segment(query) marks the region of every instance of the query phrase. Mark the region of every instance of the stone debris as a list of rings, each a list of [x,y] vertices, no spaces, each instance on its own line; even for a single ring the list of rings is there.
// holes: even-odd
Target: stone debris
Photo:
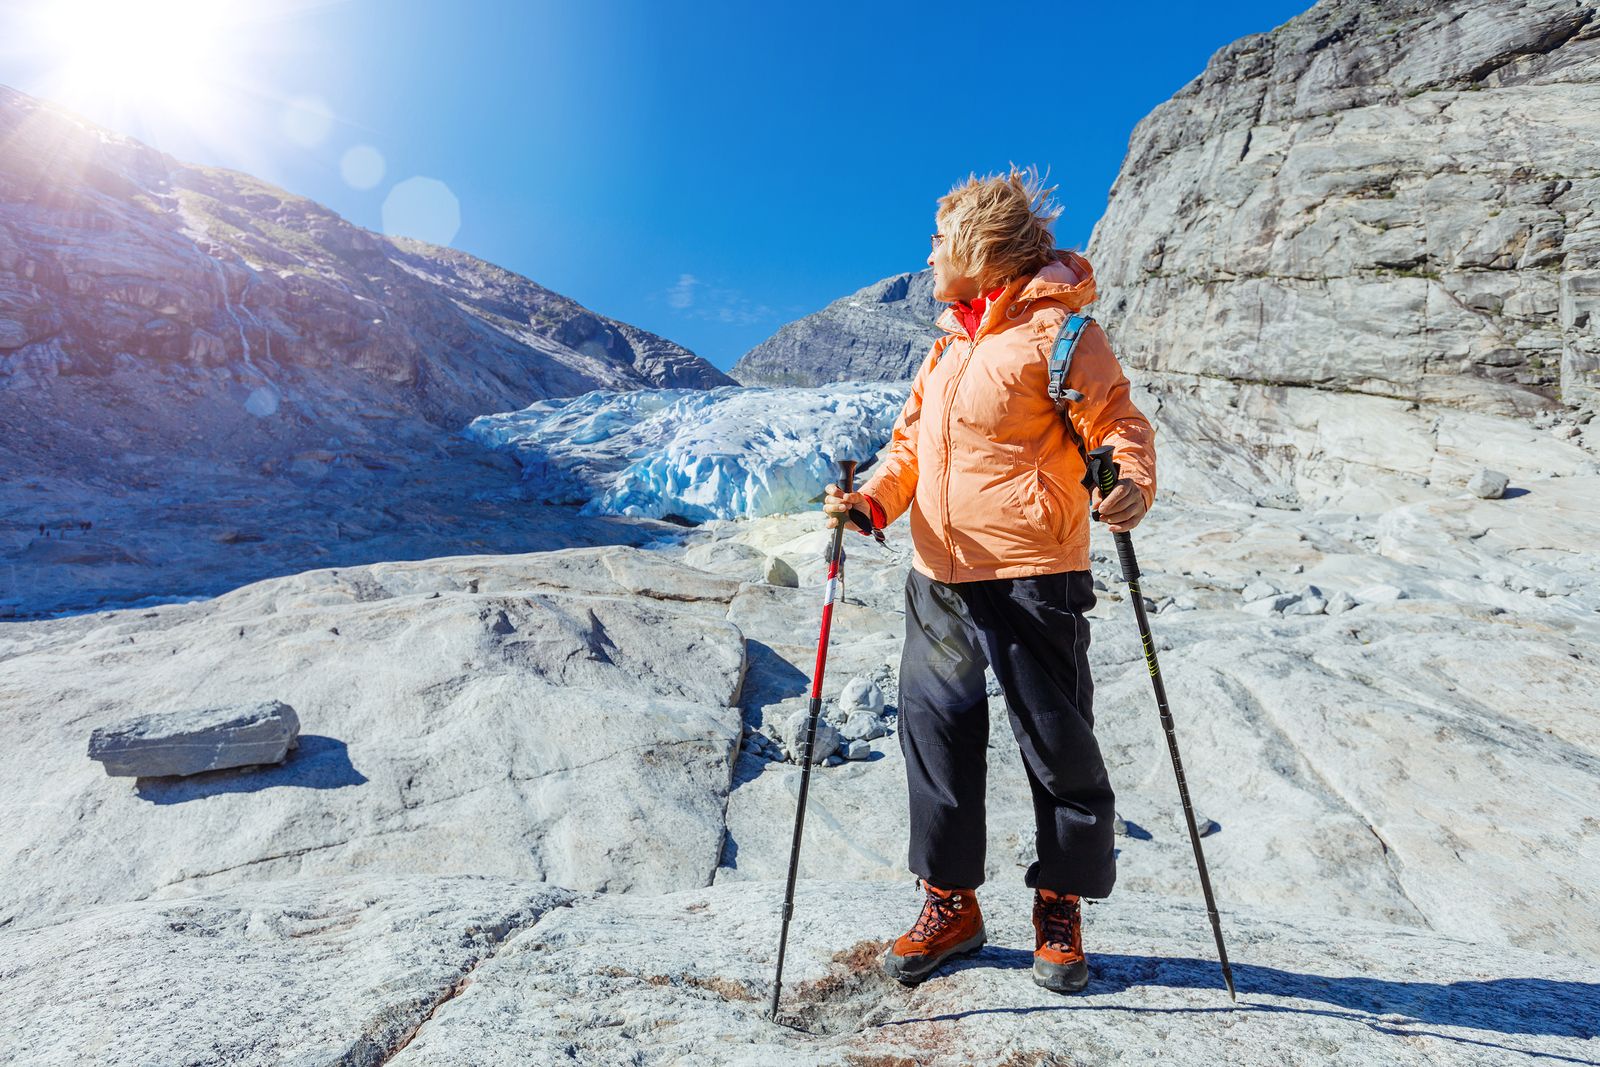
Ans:
[[[147,714],[92,730],[88,748],[89,758],[101,762],[107,775],[125,777],[190,775],[221,769],[282,763],[298,742],[300,723],[295,709],[279,700],[256,701]]]
[[[842,689],[837,700],[837,705],[841,714],[847,716],[852,715],[858,711],[864,711],[875,716],[880,716],[884,713],[885,701],[883,691],[871,677],[864,675],[856,675],[849,680]]]
[[[804,756],[809,717],[808,709],[798,709],[785,721],[782,728],[783,745],[788,761],[796,763],[802,762]],[[812,752],[814,764],[824,762],[839,751],[841,741],[839,732],[825,717],[818,715]]]
[[[770,585],[794,588],[799,586],[799,579],[793,567],[780,557],[774,555],[767,557],[764,565],[763,580]]]
[[[1480,498],[1487,499],[1498,499],[1502,497],[1509,483],[1509,477],[1501,472],[1485,468],[1479,470],[1467,483],[1467,491]]]

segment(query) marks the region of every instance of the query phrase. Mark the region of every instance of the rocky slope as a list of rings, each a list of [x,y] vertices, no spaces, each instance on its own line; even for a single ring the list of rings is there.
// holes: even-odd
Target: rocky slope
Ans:
[[[939,332],[933,322],[944,305],[932,299],[932,271],[925,270],[886,278],[838,300],[819,311],[781,327],[775,335],[746,353],[731,369],[732,376],[744,385],[816,385],[839,380],[896,381],[911,378]]]
[[[1202,74],[1140,123],[1088,250],[1100,279],[1100,315],[1110,323],[1124,360],[1144,371],[1144,382],[1198,408],[1214,409],[1224,395],[1279,398],[1301,389],[1381,395],[1438,407],[1525,415],[1595,406],[1600,394],[1600,226],[1600,23],[1594,3],[1569,0],[1497,0],[1466,2],[1326,0],[1272,32],[1243,38],[1219,51]]]
[[[238,173],[191,166],[12,90],[0,88],[0,428],[0,617],[27,616],[153,595],[204,594],[315,563],[438,555],[452,550],[639,540],[641,534],[609,524],[566,523],[518,500],[515,464],[455,436],[472,417],[597,388],[715,387],[732,381],[688,351],[460,252],[369,233],[316,204]]]
[[[1590,696],[1600,684],[1593,545],[1600,544],[1600,477],[1549,478],[1501,501],[1446,494],[1372,515],[1175,505],[1155,511],[1136,534],[1191,796],[1218,829],[1203,840],[1241,993],[1232,1011],[1221,989],[1169,762],[1128,607],[1099,540],[1094,568],[1104,590],[1092,614],[1097,726],[1124,819],[1117,890],[1085,919],[1096,977],[1087,996],[1065,1003],[1028,982],[1026,898],[1018,885],[1032,848],[1030,797],[998,693],[991,698],[987,950],[914,992],[881,980],[874,958],[916,910],[905,867],[904,769],[897,732],[871,740],[868,758],[814,771],[784,1004],[791,1029],[763,1021],[800,770],[740,733],[771,730],[804,704],[813,662],[822,533],[815,514],[707,524],[651,551],[619,548],[441,559],[323,570],[255,583],[209,602],[9,624],[0,629],[0,687],[11,713],[0,761],[0,970],[19,1026],[0,1063],[73,1064],[104,1057],[103,1035],[122,1032],[139,1062],[351,1064],[495,1062],[1093,1064],[1225,1047],[1228,1063],[1511,1063],[1591,1054],[1596,1038],[1599,756]],[[169,779],[110,779],[84,753],[92,727],[139,711],[270,696],[297,707],[302,743],[285,765]],[[889,550],[853,541],[823,686],[830,710],[850,678],[879,678],[895,715],[907,547],[894,529]],[[771,556],[786,562],[799,588],[759,580]]]
[[[367,232],[317,204],[237,172],[189,165],[13,90],[0,87],[0,134],[8,147],[0,163],[0,370],[10,390],[75,378],[104,378],[125,367],[185,379],[228,368],[239,388],[291,392],[301,374],[336,372],[387,396],[390,409],[413,411],[452,430],[476,414],[594,388],[703,387],[731,384],[725,375],[677,345],[595,313],[518,275],[454,250]],[[338,405],[339,396],[296,395],[308,416]]]

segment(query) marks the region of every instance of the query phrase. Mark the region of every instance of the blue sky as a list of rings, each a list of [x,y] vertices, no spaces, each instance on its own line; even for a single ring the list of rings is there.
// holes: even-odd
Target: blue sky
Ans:
[[[1198,73],[1215,50],[1241,35],[1269,30],[1310,5],[1306,0],[1136,4],[952,5],[710,4],[259,0],[167,1],[58,14],[47,42],[40,12],[109,0],[8,0],[0,8],[0,82],[53,99],[186,160],[245,169],[373,229],[410,228],[523,274],[592,308],[682,343],[724,369],[783,324],[885,275],[923,268],[936,199],[967,174],[1035,163],[1059,187],[1061,244],[1081,248],[1103,208],[1135,123]],[[120,7],[141,8],[137,22],[110,26]]]

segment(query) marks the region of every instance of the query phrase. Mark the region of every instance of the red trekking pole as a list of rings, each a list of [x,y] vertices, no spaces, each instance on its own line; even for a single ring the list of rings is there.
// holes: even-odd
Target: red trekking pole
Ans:
[[[784,903],[776,972],[769,1016],[776,1021],[789,923],[793,912],[793,901],[813,757],[816,729],[822,703],[822,687],[833,604],[843,578],[843,535],[846,523],[852,521],[882,542],[882,535],[872,527],[871,519],[851,508],[834,529],[828,560],[829,564],[805,738],[800,785]],[[853,492],[853,482],[857,461],[839,460],[843,495]]]

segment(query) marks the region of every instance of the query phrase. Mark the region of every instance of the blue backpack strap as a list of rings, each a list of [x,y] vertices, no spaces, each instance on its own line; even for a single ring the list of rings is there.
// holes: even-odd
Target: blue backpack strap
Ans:
[[[1076,312],[1068,315],[1063,322],[1052,350],[1049,365],[1049,396],[1063,417],[1068,435],[1080,453],[1088,479],[1089,462],[1085,444],[1077,432],[1067,412],[1067,404],[1082,401],[1085,395],[1065,385],[1072,359],[1078,342],[1093,319],[1089,315]]]
[[[1084,331],[1093,320],[1089,315],[1075,312],[1066,317],[1059,332],[1051,354],[1049,368],[1049,394],[1056,407],[1063,410],[1067,401],[1076,402],[1083,400],[1083,394],[1066,386],[1066,381],[1075,349]]]

